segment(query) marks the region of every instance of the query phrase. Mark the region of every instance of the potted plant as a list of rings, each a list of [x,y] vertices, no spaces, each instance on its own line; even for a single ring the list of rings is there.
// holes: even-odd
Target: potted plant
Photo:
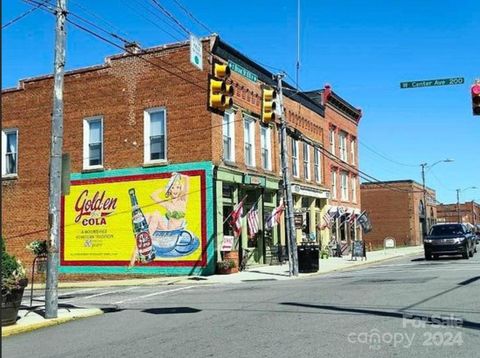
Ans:
[[[216,268],[217,273],[222,274],[228,274],[238,272],[238,269],[234,261],[230,259],[226,259],[218,262],[217,261]]]
[[[1,272],[2,276],[1,287],[1,325],[4,326],[11,325],[16,323],[18,311],[20,307],[23,295],[24,288],[28,285],[28,280],[26,277],[25,269],[19,260],[12,256],[6,253],[3,238],[1,238]]]
[[[320,257],[322,259],[327,259],[329,258],[329,254],[328,250],[323,249],[321,252]]]
[[[36,266],[36,271],[40,273],[45,273],[47,269],[47,261],[46,257],[48,252],[47,245],[47,240],[34,240],[27,245],[25,248],[35,255],[35,258],[34,262]]]

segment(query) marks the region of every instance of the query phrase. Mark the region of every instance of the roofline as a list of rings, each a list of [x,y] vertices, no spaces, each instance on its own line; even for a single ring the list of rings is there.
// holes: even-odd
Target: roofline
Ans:
[[[389,184],[415,184],[421,187],[423,187],[423,185],[422,184],[410,179],[404,179],[406,180],[402,180],[382,181],[361,183],[360,185],[363,186],[371,186]],[[431,191],[436,192],[435,189],[429,188],[431,187],[425,186],[426,189]]]
[[[227,60],[232,58],[237,61],[242,63],[238,64],[243,66],[248,70],[253,70],[254,73],[258,74],[259,80],[273,87],[277,87],[277,83],[273,78],[274,74],[265,68],[222,40],[216,35],[212,51],[216,55]],[[287,82],[282,80],[283,90],[283,95],[301,104],[320,115],[321,117],[325,118],[325,107],[320,103],[313,100],[303,92],[298,92],[295,87],[294,87]]]

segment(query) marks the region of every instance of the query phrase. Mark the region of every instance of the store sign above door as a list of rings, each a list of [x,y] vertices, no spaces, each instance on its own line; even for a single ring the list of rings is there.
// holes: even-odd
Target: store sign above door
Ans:
[[[293,192],[300,195],[318,198],[328,199],[329,197],[329,192],[327,191],[322,191],[314,189],[315,188],[306,187],[298,185],[294,185],[293,188]]]
[[[257,185],[263,187],[267,186],[266,185],[266,179],[262,177],[255,176],[246,174],[244,177],[243,183],[249,185]]]
[[[238,73],[242,76],[248,79],[253,82],[257,82],[258,80],[258,76],[250,71],[230,60],[229,59],[228,64],[231,70]]]

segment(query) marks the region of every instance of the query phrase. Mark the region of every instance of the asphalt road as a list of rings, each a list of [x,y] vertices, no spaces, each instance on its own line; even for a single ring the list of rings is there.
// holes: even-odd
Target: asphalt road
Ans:
[[[420,257],[409,257],[359,269],[286,281],[263,281],[224,285],[198,285],[147,287],[117,287],[90,289],[70,289],[62,292],[60,302],[65,305],[102,307],[106,314],[2,339],[2,357],[163,357],[391,357],[480,357],[480,253],[471,260],[445,259],[427,262]]]

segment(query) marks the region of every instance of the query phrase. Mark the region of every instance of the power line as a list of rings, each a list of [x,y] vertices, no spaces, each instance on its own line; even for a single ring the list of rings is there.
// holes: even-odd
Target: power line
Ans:
[[[195,17],[184,5],[177,0],[173,0],[184,12],[198,24],[208,31],[209,33],[213,33],[215,31],[210,30],[207,26]]]
[[[398,165],[409,167],[419,167],[419,165],[408,164],[402,163],[387,157],[384,155],[378,152],[372,148],[360,141],[358,141],[362,146],[374,153],[380,157],[388,161]]]
[[[175,23],[188,35],[192,34],[191,33],[191,31],[189,30],[178,20],[163,6],[156,0],[151,0],[163,13]]]
[[[40,8],[41,6],[49,1],[50,0],[44,0],[42,4],[42,3],[33,8],[31,8],[13,19],[4,25],[3,24],[2,29],[4,29],[9,26],[20,20],[29,14]]]

